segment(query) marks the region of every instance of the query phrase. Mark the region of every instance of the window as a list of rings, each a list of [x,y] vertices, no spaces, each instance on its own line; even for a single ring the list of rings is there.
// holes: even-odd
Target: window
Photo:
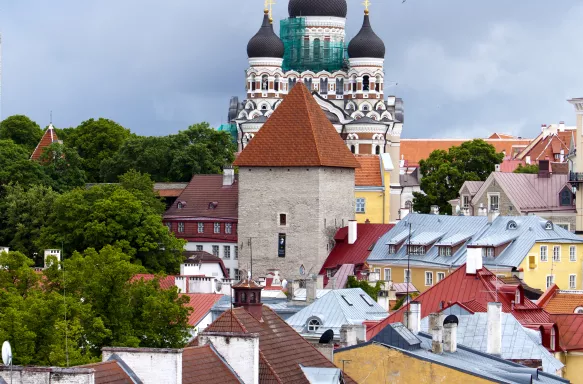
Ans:
[[[396,254],[397,252],[397,245],[392,245],[394,244],[390,245],[389,244],[389,248],[388,253],[391,254]]]
[[[363,198],[357,198],[356,201],[356,213],[365,213],[365,199]]]
[[[252,76],[251,83],[251,90],[254,91],[256,90],[256,81],[255,76]]]
[[[334,269],[326,269],[326,276],[329,278],[333,277],[334,273]]]
[[[384,271],[384,281],[392,281],[392,279],[391,268],[385,268]]]
[[[297,79],[295,78],[290,78],[288,81],[288,90],[291,90],[295,85],[297,81]]]
[[[542,245],[541,247],[540,245],[540,258],[541,262],[547,262],[548,260],[548,248],[546,245]]]
[[[566,230],[569,231],[570,231],[570,224],[555,224],[556,226]]]
[[[374,271],[375,278],[378,280],[381,280],[381,269],[379,268],[375,268]]]
[[[378,144],[375,148],[375,153],[376,155],[380,155],[381,153],[381,148]]]
[[[344,91],[344,79],[340,78],[337,78],[336,81],[336,94],[339,95],[343,95]]]
[[[470,206],[470,197],[466,195],[465,194],[462,198],[463,204],[462,202],[463,208],[469,208]]]
[[[225,226],[225,233],[227,234],[231,234],[232,232],[232,224],[230,223],[226,223]]]
[[[172,224],[169,222],[165,224],[170,232],[171,230],[172,232]]]
[[[241,279],[241,273],[239,269],[235,269],[234,272],[235,270],[234,274],[234,278],[236,281],[240,281]]]
[[[182,209],[183,209],[184,205],[182,202],[178,202],[177,207],[179,210]]]
[[[404,272],[404,282],[407,283],[411,282],[411,271],[407,269],[405,269]]]
[[[196,251],[201,252],[203,251],[203,245],[196,245]]]
[[[279,214],[279,225],[282,226],[287,226],[287,214]]]
[[[204,223],[199,222],[198,225],[198,233],[204,233]]]
[[[507,225],[507,229],[510,230],[516,230],[518,227],[517,223],[513,220],[510,220]]]
[[[489,205],[490,212],[491,211],[498,211],[499,209],[499,195],[488,195]]]
[[[178,223],[178,232],[180,233],[184,233],[185,229],[185,224],[183,223]]]
[[[409,254],[412,255],[424,255],[425,253],[425,246],[419,245],[409,245],[408,248]]]
[[[221,230],[221,226],[220,223],[214,223],[214,232],[215,234],[219,234]]]
[[[366,74],[363,78],[363,90],[365,91],[369,91],[370,85],[370,77],[367,75]]]
[[[223,249],[223,258],[226,259],[230,259],[231,251],[231,247],[229,246],[224,246]]]
[[[268,89],[269,84],[268,77],[267,75],[263,75],[262,78],[261,88],[263,91],[267,91]]]
[[[482,256],[485,257],[491,257],[491,258],[495,257],[495,249],[492,247],[484,247],[486,248],[482,248]]]
[[[280,80],[279,76],[276,76],[274,84],[274,89],[277,93],[279,90],[279,86]]]
[[[238,258],[238,246],[234,246],[234,259],[237,260]]]
[[[576,246],[570,246],[570,260],[571,262],[575,262],[576,260]]]
[[[443,280],[444,278],[445,280],[445,272],[437,272],[437,282],[439,282]]]
[[[560,205],[563,206],[571,206],[572,204],[572,192],[567,188],[565,188],[561,191],[560,196]]]
[[[425,272],[425,286],[432,286],[433,284],[433,272]]]
[[[320,39],[314,39],[313,44],[313,55],[314,61],[316,61],[320,60],[320,53],[321,49],[320,44]]]
[[[547,221],[545,225],[545,230],[553,230],[553,223],[551,221]]]
[[[569,275],[569,289],[574,290],[576,289],[576,274],[573,274]]]
[[[280,233],[278,236],[278,257],[285,257],[286,255],[286,234],[284,234]]]
[[[304,83],[306,87],[307,87],[310,92],[312,91],[312,79],[310,78],[308,78],[304,80]]]
[[[554,283],[554,275],[547,275],[546,280],[546,287],[547,289],[551,287]]]
[[[521,302],[521,296],[520,291],[518,288],[515,293],[515,302],[516,304],[520,304]]]
[[[321,323],[318,319],[310,319],[308,323],[308,332],[315,332],[319,329],[322,324]]]
[[[439,256],[451,256],[452,252],[452,247],[444,246],[442,246],[438,248],[439,250]]]
[[[556,262],[560,262],[561,260],[561,247],[559,246],[554,246],[553,249],[553,261]]]
[[[326,78],[321,78],[320,81],[320,94],[324,94],[324,95],[328,94],[328,79]]]
[[[371,298],[368,294],[362,294],[360,295],[363,300],[368,306],[373,307],[374,305],[374,303]]]
[[[342,299],[350,306],[353,306],[353,304],[347,296],[343,295],[341,295]]]
[[[556,349],[556,344],[555,346],[556,338],[556,334],[554,326],[552,329],[551,327],[550,338],[550,350],[553,351]]]
[[[577,307],[574,311],[575,314],[583,314],[583,307]]]
[[[212,248],[212,254],[217,257],[219,257],[219,246],[217,245],[213,245]]]

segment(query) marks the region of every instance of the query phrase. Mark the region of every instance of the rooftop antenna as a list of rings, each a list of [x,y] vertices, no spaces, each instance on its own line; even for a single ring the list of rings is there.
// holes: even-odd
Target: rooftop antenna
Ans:
[[[5,366],[9,366],[10,368],[10,383],[12,384],[12,377],[13,359],[12,350],[9,341],[5,341],[2,346],[2,361]]]
[[[407,260],[407,270],[405,282],[406,284],[406,297],[405,295],[406,304],[409,306],[408,309],[410,312],[409,287],[409,281],[411,280],[410,261],[410,255],[409,251],[411,239],[411,232],[412,224],[410,220],[409,221],[409,230],[406,250]],[[410,315],[409,315],[405,318],[407,318],[407,322],[406,327],[409,328],[409,319]]]

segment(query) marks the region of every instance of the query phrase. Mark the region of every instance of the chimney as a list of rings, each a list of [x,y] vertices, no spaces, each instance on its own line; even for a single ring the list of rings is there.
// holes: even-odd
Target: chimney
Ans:
[[[457,328],[458,324],[454,323],[449,323],[444,325],[444,351],[453,353],[457,351]]]
[[[263,287],[259,285],[250,279],[246,279],[238,284],[232,286],[235,298],[233,306],[236,308],[243,308],[257,320],[262,320],[262,309],[263,305],[261,299],[261,292]]]
[[[501,355],[502,343],[502,304],[498,302],[492,302],[488,303],[487,316],[487,353],[495,355]]]
[[[487,216],[488,210],[487,212],[487,208],[483,206],[483,203],[480,203],[480,205],[478,209],[478,216]]]
[[[442,354],[443,352],[443,328],[441,327],[436,327],[432,329],[432,352],[435,354]]]
[[[543,160],[539,160],[539,168],[538,177],[541,178],[549,178],[550,176],[550,161],[547,159]]]
[[[306,304],[310,304],[314,302],[316,300],[317,296],[317,277],[313,276],[309,276],[307,280],[306,281]]]
[[[350,347],[358,344],[359,340],[359,334],[367,333],[361,328],[367,329],[362,325],[346,324],[341,326],[340,333],[340,344],[342,348]]]
[[[430,209],[430,213],[433,215],[439,215],[439,206],[437,205],[432,205]]]
[[[421,317],[421,303],[416,301],[409,302],[409,311],[406,312],[406,325],[409,330],[415,334],[420,333]]]
[[[559,122],[559,128],[558,126],[559,132],[564,132],[565,130],[565,123],[566,122],[563,121]]]
[[[198,335],[200,346],[210,344],[227,363],[245,384],[259,384],[259,333],[210,332],[206,333],[204,332]]]
[[[495,167],[495,172],[499,172],[501,171],[501,167],[500,164],[496,164]]]
[[[223,172],[223,186],[229,186],[233,185],[235,179],[235,175],[234,170],[232,166],[225,166]]]
[[[45,268],[49,268],[52,264],[51,264],[50,260],[48,260],[49,257],[53,257],[57,259],[57,263],[60,264],[61,260],[61,250],[57,249],[45,249],[44,254]]]
[[[466,253],[466,274],[471,275],[475,275],[478,270],[482,269],[482,248],[467,248]]]
[[[488,223],[492,224],[495,220],[500,214],[498,210],[490,210],[488,214]]]
[[[183,379],[182,375],[183,349],[163,349],[141,348],[111,347],[102,348],[102,362],[113,360],[122,361],[134,372],[136,376],[142,379],[145,384],[154,383],[181,384]],[[74,383],[79,381],[67,380],[63,378],[63,380],[52,380],[53,383],[59,382],[61,383],[65,382]],[[37,383],[42,381],[33,381]]]
[[[352,245],[353,244],[357,241],[357,234],[358,236],[357,229],[357,221],[355,220],[350,220],[348,223],[348,243]]]
[[[432,330],[438,327],[442,327],[443,325],[444,320],[444,316],[442,313],[438,312],[436,313],[431,313],[429,316],[429,324],[428,328],[431,332]]]

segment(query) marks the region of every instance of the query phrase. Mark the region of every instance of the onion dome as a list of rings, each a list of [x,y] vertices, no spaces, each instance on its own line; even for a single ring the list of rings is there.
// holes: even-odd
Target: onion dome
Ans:
[[[329,16],[333,17],[346,18],[347,14],[347,4],[346,0],[290,0],[288,7],[289,16],[292,17],[315,16]]]
[[[360,31],[350,42],[348,46],[348,52],[349,58],[373,58],[384,59],[386,51],[384,43],[381,38],[376,35],[371,26],[369,18],[368,12],[365,12],[363,25]]]
[[[257,34],[252,37],[247,46],[247,53],[249,58],[258,58],[262,57],[273,58],[283,58],[284,54],[284,46],[282,41],[274,32],[269,16],[269,11],[266,10],[264,16],[263,23]]]

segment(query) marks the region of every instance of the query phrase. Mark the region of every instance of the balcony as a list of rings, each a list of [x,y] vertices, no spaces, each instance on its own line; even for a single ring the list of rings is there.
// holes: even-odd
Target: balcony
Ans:
[[[572,183],[583,183],[583,172],[570,172],[569,175],[569,182]]]

